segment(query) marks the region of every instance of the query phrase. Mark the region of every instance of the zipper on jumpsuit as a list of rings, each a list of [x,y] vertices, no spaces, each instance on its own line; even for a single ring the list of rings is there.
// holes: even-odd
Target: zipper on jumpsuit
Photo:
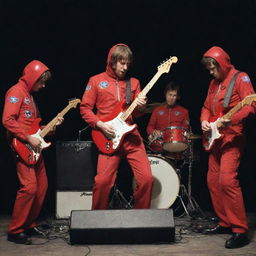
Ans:
[[[220,91],[221,85],[221,84],[220,82],[216,95],[214,97],[212,107],[212,111],[213,115],[216,115],[215,109],[215,105],[218,95]]]
[[[117,100],[120,102],[121,101],[120,96],[120,89],[118,81],[118,79],[116,79],[116,88]]]

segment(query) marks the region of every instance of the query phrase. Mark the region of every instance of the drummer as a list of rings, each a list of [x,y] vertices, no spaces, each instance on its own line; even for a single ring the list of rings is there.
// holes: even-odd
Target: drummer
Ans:
[[[157,151],[161,152],[162,148],[158,145],[162,143],[163,133],[165,128],[170,127],[177,127],[182,128],[189,131],[190,127],[189,122],[189,113],[187,109],[177,104],[177,100],[180,99],[180,86],[172,81],[166,85],[164,93],[165,93],[165,102],[159,106],[154,109],[147,127],[147,131],[149,143],[150,148],[154,151],[157,152]]]

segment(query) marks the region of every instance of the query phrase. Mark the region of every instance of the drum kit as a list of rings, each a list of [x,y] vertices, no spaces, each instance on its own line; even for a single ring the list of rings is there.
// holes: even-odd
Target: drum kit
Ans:
[[[167,208],[174,207],[174,201],[177,208],[180,208],[180,203],[185,213],[190,216],[197,212],[203,215],[203,213],[199,206],[191,194],[192,165],[195,160],[193,149],[193,141],[202,137],[191,132],[182,127],[176,126],[171,126],[164,129],[160,136],[152,138],[146,145],[149,150],[148,156],[151,167],[154,180],[151,202],[151,208]],[[181,176],[183,167],[188,163],[188,182],[187,186],[181,183]]]
[[[171,126],[164,129],[162,134],[159,138],[154,138],[149,141],[145,141],[148,157],[154,180],[151,198],[151,204],[150,208],[165,209],[172,207],[175,215],[175,211],[179,212],[179,216],[185,214],[191,217],[197,215],[204,217],[204,214],[198,204],[192,196],[191,193],[192,167],[193,161],[195,161],[193,146],[194,141],[201,138],[201,136],[188,131],[182,127],[175,126]],[[119,189],[120,186],[115,185],[111,201],[110,208],[124,208],[129,209],[133,207],[133,199],[131,195],[129,201]],[[182,184],[182,173],[185,165],[188,165],[187,180],[187,184]],[[136,183],[133,177],[132,182],[132,190],[136,188]],[[113,207],[113,201],[117,206]]]

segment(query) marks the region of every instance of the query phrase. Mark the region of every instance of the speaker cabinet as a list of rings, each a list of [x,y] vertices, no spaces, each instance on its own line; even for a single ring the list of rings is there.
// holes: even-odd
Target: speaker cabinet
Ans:
[[[91,210],[92,202],[92,191],[57,191],[56,194],[56,219],[66,219],[70,218],[71,212],[73,210]]]
[[[70,240],[71,244],[136,244],[159,243],[166,243],[173,242],[175,237],[175,229],[172,209],[140,209],[138,210],[109,210],[75,211],[77,210],[71,212],[70,232]]]
[[[58,141],[56,147],[56,152],[57,174],[57,190],[65,190],[63,191],[71,190],[75,190],[88,191],[92,190],[96,173],[98,151],[96,147],[92,141]]]

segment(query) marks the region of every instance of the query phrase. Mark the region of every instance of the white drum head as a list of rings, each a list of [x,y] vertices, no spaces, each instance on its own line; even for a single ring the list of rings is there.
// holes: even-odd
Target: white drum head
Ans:
[[[154,155],[148,155],[148,156],[154,179],[154,181],[151,199],[151,208],[166,209],[170,208],[176,199],[178,195],[180,186],[180,182],[177,174],[173,166],[166,160],[163,157]]]

